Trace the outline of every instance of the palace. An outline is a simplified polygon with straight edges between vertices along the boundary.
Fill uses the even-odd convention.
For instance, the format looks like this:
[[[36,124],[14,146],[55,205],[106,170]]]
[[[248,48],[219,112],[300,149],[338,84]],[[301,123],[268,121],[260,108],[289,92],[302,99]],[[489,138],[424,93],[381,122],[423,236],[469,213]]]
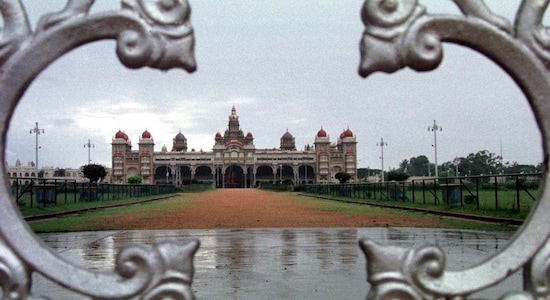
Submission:
[[[257,149],[253,143],[254,139],[252,133],[244,134],[239,125],[239,118],[233,105],[229,118],[228,126],[223,135],[219,132],[215,134],[213,150],[208,152],[188,150],[186,137],[180,132],[174,137],[171,152],[163,145],[161,152],[155,152],[153,136],[146,129],[139,138],[138,150],[132,150],[131,140],[124,132],[119,130],[112,140],[112,164],[111,183],[126,183],[128,177],[138,175],[143,178],[143,182],[148,184],[167,183],[181,185],[193,180],[213,182],[217,188],[246,188],[260,185],[263,182],[284,181],[291,180],[294,184],[338,182],[333,176],[339,172],[350,173],[352,182],[356,180],[357,170],[356,138],[349,129],[343,131],[336,142],[332,144],[325,130],[321,128],[318,132],[313,146],[306,146],[301,151],[296,149],[294,137],[287,131],[280,137],[280,149]]]

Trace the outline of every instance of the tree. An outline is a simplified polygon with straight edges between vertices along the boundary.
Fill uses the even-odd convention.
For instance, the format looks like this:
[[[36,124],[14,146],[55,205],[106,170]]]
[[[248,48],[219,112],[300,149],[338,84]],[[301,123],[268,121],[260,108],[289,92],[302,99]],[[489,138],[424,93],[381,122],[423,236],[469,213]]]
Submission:
[[[339,172],[335,174],[335,178],[339,180],[340,183],[345,183],[349,180],[351,179],[351,175],[349,173],[343,172]]]
[[[541,171],[540,167],[532,165],[521,165],[516,162],[512,162],[514,163],[510,164],[504,169],[505,173],[511,174],[528,173],[536,173],[541,172]]]
[[[406,159],[405,159],[399,163],[399,166],[397,170],[398,171],[405,173],[409,172],[408,171],[409,165],[409,161]]]
[[[104,166],[97,164],[89,164],[81,167],[80,171],[82,175],[90,180],[90,182],[96,182],[101,179],[105,178],[107,174],[106,169]]]
[[[427,175],[428,171],[430,167],[429,159],[424,155],[421,155],[416,157],[410,158],[408,166],[407,171],[406,173],[411,176],[422,176]]]
[[[52,176],[57,177],[65,177],[66,175],[66,170],[61,168],[56,168],[54,171],[54,175]]]
[[[390,181],[404,181],[408,179],[409,177],[409,175],[401,171],[397,170],[391,170],[390,172],[386,173],[387,180]]]
[[[367,178],[369,173],[369,170],[366,168],[358,168],[357,171],[357,177],[360,178]]]
[[[459,169],[462,174],[477,175],[488,175],[492,173],[496,174],[501,165],[501,160],[499,156],[486,150],[482,150],[475,153],[471,153],[465,158],[460,159]]]
[[[132,184],[141,184],[142,182],[142,177],[138,175],[134,175],[127,178],[127,183]]]

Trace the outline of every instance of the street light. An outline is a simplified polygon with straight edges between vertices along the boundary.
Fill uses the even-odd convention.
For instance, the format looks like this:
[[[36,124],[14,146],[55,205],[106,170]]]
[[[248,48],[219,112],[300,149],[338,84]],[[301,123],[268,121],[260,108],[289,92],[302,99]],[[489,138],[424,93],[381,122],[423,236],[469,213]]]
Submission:
[[[382,137],[381,140],[378,144],[377,142],[377,146],[380,146],[381,150],[381,157],[380,155],[381,163],[381,182],[384,182],[384,154],[383,147],[389,145],[385,142],[384,141]]]
[[[89,138],[88,141],[85,145],[84,143],[84,147],[88,147],[88,164],[92,163],[91,162],[90,152],[90,148],[95,147],[95,145],[90,143],[92,142],[90,140]]]
[[[433,125],[428,127],[428,131],[433,131],[434,135],[434,143],[433,148],[434,146],[435,160],[435,178],[437,181],[438,175],[438,170],[437,151],[437,131],[442,131],[442,127],[436,124],[436,120],[434,120],[434,124]]]
[[[35,134],[35,178],[37,181],[38,175],[38,151],[40,148],[38,145],[38,136],[42,133],[44,133],[44,129],[40,129],[38,125],[38,122],[36,122],[35,125],[35,127],[30,130],[30,134]]]

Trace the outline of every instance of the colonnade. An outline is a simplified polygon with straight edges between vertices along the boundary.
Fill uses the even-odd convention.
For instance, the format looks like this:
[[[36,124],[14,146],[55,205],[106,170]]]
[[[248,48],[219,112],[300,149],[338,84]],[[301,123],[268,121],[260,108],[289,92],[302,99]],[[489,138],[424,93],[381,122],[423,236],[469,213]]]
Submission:
[[[309,164],[293,165],[287,165],[283,164],[277,165],[242,165],[238,164],[224,165],[173,165],[159,165],[155,167],[155,182],[161,181],[181,184],[184,179],[192,180],[212,181],[216,183],[216,187],[226,188],[227,187],[250,187],[255,186],[258,182],[291,180],[295,184],[303,182],[312,183],[316,183],[316,175],[315,168]]]

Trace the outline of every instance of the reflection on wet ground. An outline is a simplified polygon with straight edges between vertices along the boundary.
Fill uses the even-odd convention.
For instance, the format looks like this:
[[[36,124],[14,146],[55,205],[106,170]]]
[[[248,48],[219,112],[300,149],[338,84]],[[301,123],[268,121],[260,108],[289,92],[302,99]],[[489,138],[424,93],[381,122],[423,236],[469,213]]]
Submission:
[[[366,280],[365,258],[357,243],[359,238],[370,238],[382,243],[389,243],[406,247],[414,247],[427,244],[437,244],[446,252],[448,270],[460,270],[476,263],[505,247],[512,234],[507,232],[489,232],[437,229],[395,228],[278,228],[274,229],[245,229],[124,231],[86,232],[73,233],[41,234],[43,241],[62,257],[76,264],[95,270],[113,270],[115,257],[123,245],[130,242],[148,244],[169,240],[182,240],[190,238],[200,238],[201,246],[195,257],[195,277],[193,289],[197,298],[206,299],[365,299],[369,286]],[[35,295],[42,295],[56,299],[79,299],[76,295],[63,290],[36,274],[32,287]],[[482,298],[496,298],[508,291],[521,289],[521,276],[517,274],[494,290],[474,296]]]

